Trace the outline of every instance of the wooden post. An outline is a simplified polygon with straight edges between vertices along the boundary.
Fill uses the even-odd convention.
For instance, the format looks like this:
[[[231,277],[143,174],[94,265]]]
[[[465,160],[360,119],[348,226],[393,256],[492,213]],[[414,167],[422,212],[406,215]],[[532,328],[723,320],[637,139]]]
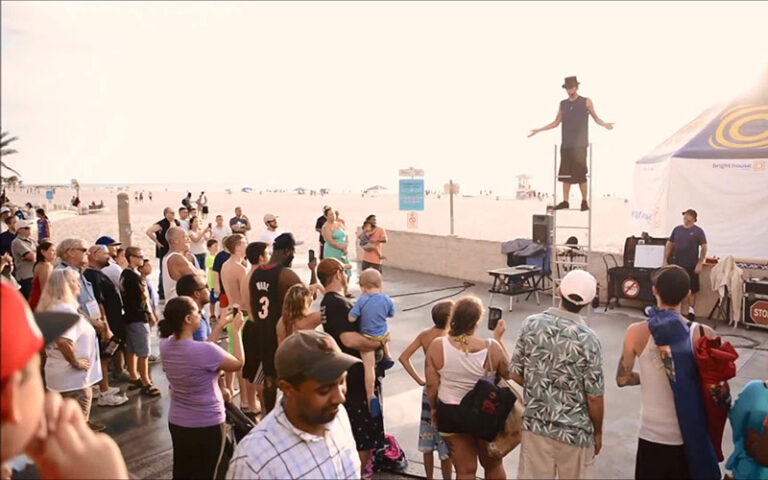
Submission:
[[[123,247],[127,247],[132,246],[131,238],[132,236],[130,209],[130,196],[127,192],[122,192],[117,195],[119,240],[123,245]]]
[[[454,193],[453,184],[452,180],[449,180],[450,190],[450,235],[454,235],[454,218],[453,197]]]

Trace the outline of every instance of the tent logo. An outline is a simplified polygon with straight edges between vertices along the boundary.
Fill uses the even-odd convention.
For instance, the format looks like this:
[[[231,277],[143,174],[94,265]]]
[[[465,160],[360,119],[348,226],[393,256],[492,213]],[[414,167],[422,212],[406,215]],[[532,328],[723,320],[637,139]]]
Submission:
[[[730,109],[722,114],[720,122],[715,131],[709,138],[709,145],[713,148],[721,150],[726,149],[768,149],[768,105],[742,105]]]

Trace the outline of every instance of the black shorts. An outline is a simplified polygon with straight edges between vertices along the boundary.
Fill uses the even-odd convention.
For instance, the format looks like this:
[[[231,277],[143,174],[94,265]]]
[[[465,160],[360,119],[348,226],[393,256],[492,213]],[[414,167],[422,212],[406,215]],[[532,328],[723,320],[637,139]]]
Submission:
[[[587,168],[586,158],[587,152],[587,147],[567,148],[561,147],[560,152],[561,158],[561,162],[558,174],[559,181],[571,184],[578,184],[586,182]]]
[[[106,346],[107,346],[105,341],[103,341],[101,334],[97,331],[96,335],[99,351],[99,357],[101,360],[105,360],[111,358],[111,355],[107,354],[105,350],[106,350]]]
[[[379,448],[384,445],[384,437],[383,414],[373,419],[369,411],[368,402],[362,397],[347,398],[344,406],[347,411],[356,445],[357,451],[365,451]]]
[[[438,430],[441,434],[457,434],[464,433],[464,430],[461,425],[461,415],[459,406],[446,404],[438,400],[436,407]]]
[[[362,270],[367,270],[365,269],[371,268],[377,270],[378,272],[383,274],[382,265],[380,264],[371,263],[366,261],[362,261]]]
[[[204,214],[208,214],[209,212],[209,207],[207,206],[203,206],[202,209],[202,213]]]
[[[699,275],[694,272],[694,269],[688,269],[687,267],[683,267],[688,274],[690,281],[690,290],[693,294],[697,293],[700,289]]]
[[[635,479],[682,479],[691,478],[685,450],[683,445],[665,445],[639,439],[637,451],[635,470]]]
[[[253,321],[246,321],[243,327],[242,334],[243,351],[244,359],[244,364],[242,372],[244,378],[253,384],[261,364],[261,358],[258,337],[258,330]]]

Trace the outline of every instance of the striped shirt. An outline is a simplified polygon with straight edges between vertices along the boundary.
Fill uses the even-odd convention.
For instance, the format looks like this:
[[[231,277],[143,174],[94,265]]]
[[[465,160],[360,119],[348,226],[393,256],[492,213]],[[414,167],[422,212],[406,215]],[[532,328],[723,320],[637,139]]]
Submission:
[[[339,408],[336,418],[325,426],[324,436],[317,436],[294,427],[287,418],[281,403],[278,403],[273,411],[248,434],[237,446],[227,472],[227,479],[360,479],[360,462],[350,424],[345,408]]]

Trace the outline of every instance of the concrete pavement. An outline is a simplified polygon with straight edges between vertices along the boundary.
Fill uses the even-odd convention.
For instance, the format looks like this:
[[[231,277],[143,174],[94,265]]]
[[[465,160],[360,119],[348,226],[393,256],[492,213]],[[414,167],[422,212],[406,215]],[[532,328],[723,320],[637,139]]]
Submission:
[[[629,478],[633,477],[640,409],[640,387],[617,388],[614,378],[624,333],[629,324],[644,318],[639,310],[619,309],[603,313],[602,307],[590,314],[589,323],[600,338],[603,348],[606,384],[603,450],[595,460],[595,478]],[[111,408],[93,406],[93,418],[108,424],[107,431],[120,445],[132,475],[138,478],[170,478],[172,459],[170,438],[167,423],[169,397],[167,383],[160,363],[152,364],[152,376],[164,396],[157,399],[146,399],[131,392],[131,400],[123,406]],[[405,451],[410,463],[408,473],[423,476],[422,455],[417,449],[421,395],[422,390],[399,364],[387,372],[384,382],[384,409],[386,430],[395,436]],[[740,390],[749,380],[768,377],[768,331],[725,328],[721,323],[717,331],[735,345],[740,354],[737,377],[730,381],[734,400]],[[405,310],[462,290],[458,288],[419,295],[395,297],[397,315],[390,323],[392,338],[390,346],[393,357],[397,357],[421,330],[431,326],[430,305],[410,311]],[[386,268],[384,291],[393,296],[401,294],[463,285],[459,280]],[[533,299],[516,301],[512,312],[507,312],[506,297],[497,296],[493,304],[503,308],[507,329],[504,341],[512,349],[523,319],[552,305],[550,296],[541,295],[541,306]],[[506,457],[504,462],[509,478],[516,478],[519,448]],[[487,304],[489,285],[480,284],[468,289],[463,294],[476,294]],[[731,428],[727,425],[722,446],[726,457],[732,452]],[[424,357],[418,352],[412,359],[416,369],[423,369]],[[297,269],[302,279],[310,278],[306,267]],[[392,478],[397,476],[382,473],[381,478]],[[758,349],[742,348],[756,343]],[[491,333],[483,326],[482,335]],[[355,285],[352,290],[357,296],[359,292]],[[438,466],[434,475],[439,478]],[[478,476],[484,474],[479,467]]]

